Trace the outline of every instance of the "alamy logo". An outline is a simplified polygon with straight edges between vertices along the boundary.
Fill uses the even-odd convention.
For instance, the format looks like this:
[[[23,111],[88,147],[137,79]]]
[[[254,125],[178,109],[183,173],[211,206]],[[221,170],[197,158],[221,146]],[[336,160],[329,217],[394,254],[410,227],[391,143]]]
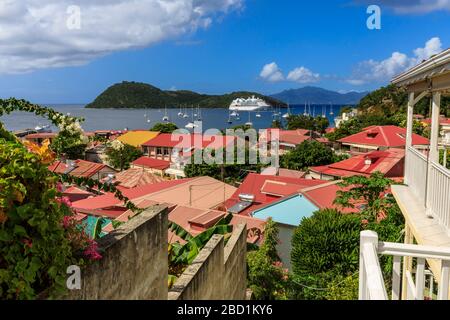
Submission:
[[[66,285],[69,290],[80,290],[81,288],[81,271],[80,267],[75,265],[72,265],[67,268],[66,272],[69,276],[66,281]]]
[[[81,29],[81,9],[79,6],[73,5],[68,7],[66,12],[68,16],[66,23],[67,28],[70,30],[77,30]]]
[[[367,9],[367,14],[371,14],[370,15],[367,20],[367,28],[370,30],[380,30],[381,28],[381,8],[377,5],[370,5]]]

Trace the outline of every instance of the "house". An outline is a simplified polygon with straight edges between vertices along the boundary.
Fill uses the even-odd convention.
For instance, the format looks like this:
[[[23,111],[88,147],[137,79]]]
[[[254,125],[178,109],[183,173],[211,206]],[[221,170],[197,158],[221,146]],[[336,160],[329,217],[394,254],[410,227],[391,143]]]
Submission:
[[[184,169],[186,164],[190,163],[192,154],[196,150],[214,149],[215,150],[229,146],[233,146],[237,138],[234,136],[210,135],[194,134],[168,134],[162,133],[142,145],[144,152],[144,154],[151,158],[170,162],[170,168],[166,169],[165,173],[175,178],[184,178],[185,176]]]
[[[310,140],[315,140],[319,142],[327,144],[329,139],[323,137],[318,133],[310,130],[302,129],[291,130],[273,129],[267,129],[263,130],[260,136],[260,142],[266,143],[270,143],[271,139],[275,140],[278,134],[279,144],[279,154],[282,155],[288,152],[293,150],[305,141]]]
[[[259,175],[261,174],[250,173],[232,196],[225,202],[225,206],[228,212],[242,215],[251,216],[251,213],[257,209],[271,203],[284,197],[289,196],[305,188],[326,183],[326,181],[312,180],[286,177]]]
[[[236,188],[210,177],[199,177],[195,178],[165,181],[141,186],[129,189],[123,188],[121,190],[124,196],[131,200],[135,204],[144,200],[154,204],[166,204],[190,206],[201,209],[218,209],[224,202],[228,198],[235,192]],[[104,215],[116,218],[126,212],[123,201],[117,198],[111,193],[107,193],[96,197],[90,198],[72,203],[72,207],[76,212],[93,214],[94,215]]]
[[[332,164],[323,166],[311,167],[310,170],[310,175],[313,179],[328,180],[335,180],[350,176],[359,175],[368,176],[377,171],[382,172],[387,177],[401,177],[404,172],[404,167],[405,151],[402,149],[393,149],[395,148],[382,151],[373,151],[366,154],[357,155],[345,160]]]
[[[128,131],[118,137],[116,139],[124,144],[126,144],[139,148],[141,148],[144,143],[158,136],[160,132],[155,132],[144,130],[135,130],[131,131]]]
[[[84,160],[76,160],[74,161],[70,160],[66,162],[58,161],[50,165],[48,169],[56,173],[64,174],[68,174],[72,176],[77,177],[90,178],[96,180],[101,180],[107,177],[116,173],[116,170],[106,165],[92,162]]]
[[[440,129],[441,130],[440,134],[442,138],[441,142],[446,145],[450,145],[450,118],[447,118],[441,115],[439,119]],[[431,126],[431,122],[432,120],[428,118],[421,121],[425,126],[429,127]]]
[[[139,169],[147,171],[151,173],[157,174],[161,176],[164,176],[165,172],[165,170],[169,168],[171,164],[169,161],[158,159],[152,158],[147,156],[143,156],[136,160],[131,163],[130,166],[132,168]]]
[[[52,140],[59,134],[55,132],[42,132],[40,133],[35,133],[29,134],[24,137],[24,139],[28,141],[38,145],[42,145],[42,144],[45,140],[49,140],[51,144]]]
[[[398,148],[405,149],[406,141],[406,128],[390,125],[385,126],[372,126],[364,128],[362,132],[343,138],[339,140],[343,150],[348,152],[353,155],[356,155],[377,150],[381,151],[393,148]],[[412,134],[412,144],[417,147],[423,149],[429,145],[430,141],[426,138],[416,134]]]
[[[405,143],[406,155],[405,160],[404,185],[392,185],[392,192],[405,219],[404,243],[380,242],[377,233],[370,231],[362,232],[360,241],[359,300],[388,300],[391,296],[393,300],[424,300],[425,295],[432,299],[446,300],[450,298],[449,282],[450,268],[450,170],[441,163],[439,152],[441,102],[442,96],[450,96],[450,48],[437,54],[397,76],[392,80],[392,84],[404,89],[408,93],[407,116],[407,125]],[[431,97],[431,126],[429,151],[425,153],[421,149],[422,143],[418,142],[413,134],[414,108],[423,97]],[[392,294],[388,295],[385,285],[386,280],[379,263],[380,255],[393,257]]]

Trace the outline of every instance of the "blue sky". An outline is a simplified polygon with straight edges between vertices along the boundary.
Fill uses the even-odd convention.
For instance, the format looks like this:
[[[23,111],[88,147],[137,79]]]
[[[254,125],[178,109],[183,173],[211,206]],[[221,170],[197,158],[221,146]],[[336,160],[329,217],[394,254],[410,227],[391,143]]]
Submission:
[[[47,24],[35,30],[38,36],[31,39],[11,37],[7,45],[0,45],[0,98],[13,96],[39,103],[88,103],[111,84],[125,80],[146,82],[164,89],[187,89],[205,93],[221,93],[240,90],[250,90],[270,94],[286,89],[314,85],[338,91],[358,91],[371,90],[387,83],[392,74],[412,65],[425,54],[450,47],[450,3],[445,3],[443,7],[426,7],[419,1],[412,11],[401,1],[379,1],[382,11],[381,30],[369,30],[366,25],[367,16],[365,1],[307,1],[233,0],[224,5],[226,1],[214,0],[214,6],[198,0],[187,0],[196,2],[201,14],[167,27],[165,31],[141,31],[153,17],[136,16],[136,12],[123,13],[134,22],[132,30],[125,17],[111,15],[112,21],[105,22],[105,16],[97,27],[95,19],[86,21],[91,30],[83,30],[75,37],[57,29],[61,24]],[[24,8],[8,8],[20,16]],[[155,27],[166,22],[162,19],[155,22]],[[265,77],[262,71],[265,65],[269,65]],[[16,27],[12,21],[5,29]],[[80,5],[83,18],[83,0]],[[87,19],[92,19],[89,11]]]

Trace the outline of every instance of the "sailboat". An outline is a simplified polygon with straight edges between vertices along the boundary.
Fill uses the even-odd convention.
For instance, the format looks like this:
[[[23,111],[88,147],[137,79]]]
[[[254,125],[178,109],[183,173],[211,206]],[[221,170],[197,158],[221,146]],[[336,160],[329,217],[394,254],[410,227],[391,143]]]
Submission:
[[[196,108],[198,108],[197,115],[198,113],[197,119],[198,121],[202,121],[202,119],[201,110],[199,106]]]
[[[183,118],[188,118],[189,117],[187,109],[187,105],[185,108],[185,111],[183,115]]]
[[[306,116],[308,115],[307,110],[307,104],[305,101],[304,111],[303,115]]]
[[[244,124],[247,126],[252,127],[253,125],[253,123],[251,121],[251,114],[249,110],[248,116],[249,114],[248,120],[249,121]]]
[[[167,106],[165,106],[165,115],[162,119],[162,121],[167,122],[169,121],[169,118],[167,112]]]
[[[290,107],[288,102],[287,109],[288,107],[288,112],[283,115],[282,117],[285,119],[289,118],[290,116]]]
[[[185,127],[185,128],[189,129],[193,129],[197,127],[198,127],[194,122],[194,108],[192,108],[192,121],[188,123]]]
[[[330,114],[331,116],[334,115],[333,108],[333,106],[331,102],[330,103]]]
[[[180,110],[178,114],[179,117],[182,117],[184,115],[182,109],[181,105],[180,107]]]
[[[261,118],[261,113],[259,112],[257,112],[255,116],[257,118]]]
[[[326,106],[323,106],[322,109],[322,118],[326,118]]]
[[[228,124],[232,124],[233,123],[231,114],[229,111],[229,116],[227,122]]]

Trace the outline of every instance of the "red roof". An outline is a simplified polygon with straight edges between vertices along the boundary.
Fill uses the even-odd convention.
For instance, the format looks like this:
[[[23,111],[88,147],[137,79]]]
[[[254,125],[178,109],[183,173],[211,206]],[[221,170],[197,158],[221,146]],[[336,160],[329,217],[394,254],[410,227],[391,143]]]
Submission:
[[[161,170],[164,170],[170,167],[170,162],[168,161],[157,159],[152,158],[145,156],[142,157],[132,162],[133,165],[138,166]]]
[[[212,148],[216,149],[221,148],[233,143],[237,138],[233,136],[207,135],[195,134],[174,134],[162,133],[156,137],[142,144],[142,146],[151,147],[157,147],[180,148],[186,149],[190,148],[201,149]]]
[[[58,161],[54,163],[48,167],[49,170],[57,173],[68,173],[73,176],[78,177],[85,177],[89,178],[96,174],[104,168],[109,166],[102,164],[96,163],[83,160],[74,160],[74,169],[68,172],[69,167],[65,162]]]
[[[328,139],[321,137],[319,133],[315,132],[311,135],[311,131],[304,129],[288,130],[274,129],[270,128],[263,131],[260,140],[263,141],[271,141],[272,135],[276,135],[278,131],[279,142],[281,143],[293,145],[297,146],[307,140],[310,140],[311,138],[320,142],[328,142]]]
[[[394,148],[383,151],[374,151],[366,154],[358,155],[340,162],[324,166],[314,167],[310,168],[311,171],[337,177],[345,177],[358,174],[365,175],[369,175],[374,172],[378,171],[387,174],[398,164],[400,165],[398,172],[393,172],[392,174],[397,177],[403,173],[405,153],[404,149],[396,149]]]
[[[131,200],[135,199],[166,189],[185,183],[193,179],[184,179],[167,181],[143,186],[130,189],[121,189],[124,196]],[[108,193],[103,195],[79,201],[72,203],[72,207],[76,209],[80,209],[93,210],[99,209],[106,208],[118,205],[122,205],[122,201],[118,199],[112,193]]]
[[[406,130],[407,129],[391,125],[390,125],[388,126],[373,126],[365,128],[362,132],[349,136],[339,140],[339,142],[349,144],[368,145],[372,146],[385,147],[404,147],[406,144]],[[412,141],[413,139],[413,145],[428,145],[430,140],[417,134],[413,134]]]
[[[337,209],[345,213],[352,213],[360,211],[356,208],[343,208],[334,204],[333,203],[336,197],[337,191],[342,190],[346,190],[337,185],[338,182],[332,182],[314,187],[302,190],[301,193],[320,209]],[[351,189],[349,187],[345,189]]]
[[[132,168],[118,173],[117,173],[113,181],[117,186],[124,188],[128,188],[128,189],[142,186],[150,184],[159,183],[165,181],[165,179],[159,175],[150,172],[141,168]]]
[[[439,121],[440,125],[450,125],[450,118],[447,118],[443,116],[440,116],[440,117]],[[422,122],[427,124],[430,125],[432,120],[429,118],[422,120]]]
[[[82,189],[75,186],[71,186],[63,191],[63,196],[65,196],[69,198],[70,202],[73,202],[85,199],[91,196],[93,196],[93,193],[87,191]]]
[[[326,183],[328,181],[292,178],[276,176],[266,176],[254,173],[250,173],[230,199],[225,202],[225,206],[229,208],[240,202],[239,195],[242,194],[250,194],[254,196],[253,205],[240,212],[240,214],[247,215],[259,207],[279,199],[280,197],[292,194],[302,189]]]
[[[25,135],[25,139],[48,139],[55,138],[58,134],[59,133],[51,132],[44,132],[42,133],[38,133],[30,134],[26,136]]]

